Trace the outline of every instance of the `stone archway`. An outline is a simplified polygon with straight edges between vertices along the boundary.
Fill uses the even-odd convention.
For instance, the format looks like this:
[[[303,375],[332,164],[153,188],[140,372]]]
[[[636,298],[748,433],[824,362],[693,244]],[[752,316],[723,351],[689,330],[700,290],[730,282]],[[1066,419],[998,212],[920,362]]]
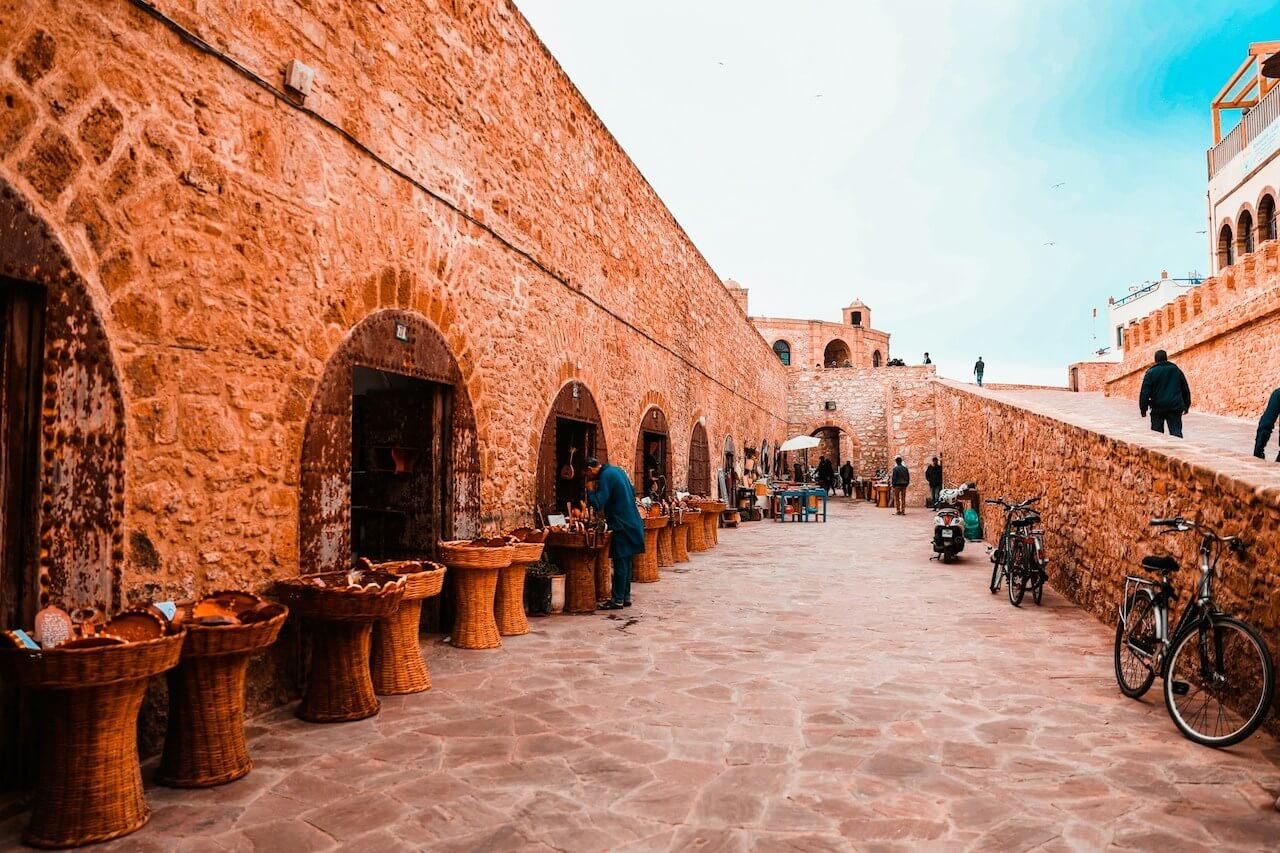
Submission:
[[[347,566],[352,558],[353,380],[356,368],[367,368],[390,375],[436,383],[452,390],[447,408],[439,414],[439,439],[428,452],[441,454],[443,493],[429,497],[434,503],[432,520],[441,538],[474,536],[480,526],[480,468],[476,421],[469,393],[458,365],[443,336],[425,317],[406,310],[386,309],[368,315],[353,328],[327,362],[312,402],[302,446],[299,510],[299,561],[302,574],[336,570]]]
[[[25,592],[17,609],[28,618],[38,604],[57,603],[65,607],[93,606],[108,612],[122,607],[122,570],[125,557],[123,525],[125,476],[126,422],[118,375],[101,318],[94,309],[86,284],[55,237],[15,189],[0,178],[0,276],[6,289],[26,284],[39,291],[40,342],[32,348],[40,363],[33,363],[35,420],[33,437],[25,452],[40,451],[29,460],[34,487],[20,505],[4,505],[6,519],[36,519],[19,536],[25,540],[19,560],[28,576],[34,566],[37,584]],[[153,554],[151,543],[146,540],[143,552]]]
[[[583,464],[588,456],[594,456],[602,462],[608,462],[606,434],[598,405],[590,389],[580,379],[573,379],[562,386],[553,401],[545,421],[539,443],[535,481],[536,508],[545,514],[563,513],[565,500],[575,501],[581,498],[584,488]],[[571,466],[572,476],[565,476]]]
[[[659,491],[670,491],[673,487],[672,451],[668,423],[665,412],[655,404],[647,408],[641,418],[637,431],[634,473],[634,485],[637,496],[644,496],[650,491],[650,472],[655,472],[661,478]]]

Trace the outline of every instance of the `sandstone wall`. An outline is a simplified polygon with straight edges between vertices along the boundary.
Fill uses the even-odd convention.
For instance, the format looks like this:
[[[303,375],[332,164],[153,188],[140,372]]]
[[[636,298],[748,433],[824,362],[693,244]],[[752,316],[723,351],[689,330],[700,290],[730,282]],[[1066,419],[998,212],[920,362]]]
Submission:
[[[1107,376],[1112,369],[1116,367],[1116,362],[1080,362],[1068,366],[1068,390],[1080,392],[1096,392],[1105,390]]]
[[[760,334],[771,347],[775,341],[786,340],[791,350],[791,365],[800,368],[826,367],[825,348],[834,340],[844,341],[849,351],[850,361],[854,367],[873,367],[874,353],[879,352],[881,366],[889,361],[889,334],[869,327],[815,320],[762,317],[751,317]]]
[[[576,377],[596,399],[613,458],[629,470],[640,419],[649,405],[661,406],[671,426],[677,482],[684,482],[692,424],[704,417],[713,448],[731,434],[738,447],[785,439],[785,371],[667,209],[511,4],[410,0],[347,4],[278,3],[259,8],[227,0],[158,0],[157,8],[274,86],[294,57],[316,68],[316,86],[302,113],[124,0],[89,3],[21,0],[0,7],[0,180],[13,186],[67,253],[104,328],[111,358],[122,376],[125,446],[123,585],[130,594],[178,595],[298,573],[298,495],[303,431],[326,364],[362,319],[389,308],[410,312],[444,335],[476,412],[483,523],[510,524],[529,520],[540,431],[559,388]]]
[[[908,494],[912,501],[923,501],[927,494],[923,470],[938,449],[934,397],[935,368],[931,365],[912,367],[827,369],[794,367],[789,371],[788,400],[789,435],[810,434],[825,427],[837,427],[852,438],[859,476],[872,476],[878,468],[889,467],[895,455],[902,455],[912,474],[912,484]],[[834,411],[824,408],[828,400],[837,403]]]
[[[1139,426],[1106,436],[1058,421],[1033,409],[997,401],[975,389],[940,381],[937,386],[937,423],[951,471],[963,479],[976,481],[983,496],[1022,499],[1043,493],[1041,505],[1053,587],[1107,623],[1115,622],[1125,574],[1140,574],[1139,560],[1148,553],[1173,553],[1188,570],[1174,577],[1182,603],[1194,587],[1197,543],[1191,534],[1158,536],[1148,524],[1152,517],[1203,514],[1205,522],[1228,533],[1243,531],[1251,546],[1242,559],[1224,558],[1216,590],[1220,606],[1264,631],[1273,655],[1280,654],[1280,510],[1280,473],[1242,463],[1226,463],[1219,457],[1203,457],[1178,440],[1155,435]],[[976,548],[968,559],[973,566],[975,594],[985,594],[991,566]],[[983,504],[983,522],[989,543],[998,538],[1002,514]]]
[[[1172,302],[1125,328],[1125,354],[1122,363],[1108,374],[1106,395],[1137,399],[1143,374],[1152,362],[1155,350],[1164,349],[1186,374],[1192,391],[1194,410],[1240,417],[1257,417],[1280,380],[1280,244],[1270,240],[1232,266],[1188,290]]]

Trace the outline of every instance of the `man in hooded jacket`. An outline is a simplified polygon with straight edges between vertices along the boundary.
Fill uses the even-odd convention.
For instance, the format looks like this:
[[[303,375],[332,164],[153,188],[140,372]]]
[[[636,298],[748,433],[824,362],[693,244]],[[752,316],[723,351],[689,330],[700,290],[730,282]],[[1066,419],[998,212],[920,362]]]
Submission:
[[[1145,373],[1140,390],[1139,405],[1141,415],[1145,417],[1150,409],[1151,430],[1163,433],[1167,424],[1169,434],[1176,437],[1183,437],[1182,426],[1182,416],[1188,413],[1191,405],[1191,393],[1185,375],[1176,365],[1169,361],[1165,350],[1157,350],[1154,355],[1154,363]]]

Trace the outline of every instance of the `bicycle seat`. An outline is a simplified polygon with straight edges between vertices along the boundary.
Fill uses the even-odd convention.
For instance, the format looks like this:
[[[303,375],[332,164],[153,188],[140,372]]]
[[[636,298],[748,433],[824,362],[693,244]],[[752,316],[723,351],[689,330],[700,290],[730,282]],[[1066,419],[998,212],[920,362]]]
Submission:
[[[1149,555],[1141,559],[1141,564],[1143,568],[1165,574],[1175,572],[1179,569],[1179,565],[1176,559],[1171,556]]]
[[[1041,519],[1039,515],[1034,514],[1016,519],[1011,523],[1014,528],[1023,528],[1034,525],[1039,523]]]

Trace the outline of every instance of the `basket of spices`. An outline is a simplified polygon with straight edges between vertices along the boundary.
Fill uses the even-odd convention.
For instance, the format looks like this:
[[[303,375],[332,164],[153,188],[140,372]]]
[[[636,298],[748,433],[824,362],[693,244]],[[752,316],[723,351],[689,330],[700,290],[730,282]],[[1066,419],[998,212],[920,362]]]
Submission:
[[[29,845],[46,848],[75,847],[114,839],[134,832],[147,822],[151,813],[144,797],[136,738],[138,714],[149,679],[176,666],[185,636],[168,619],[141,608],[146,617],[125,619],[114,626],[121,634],[108,633],[95,615],[74,623],[62,609],[48,606],[38,614],[34,632],[7,631],[0,665],[9,679],[30,690],[39,756],[31,816],[21,838]]]
[[[380,619],[374,624],[370,666],[374,692],[379,695],[399,695],[421,692],[431,688],[429,672],[421,650],[420,633],[421,613],[424,600],[439,594],[443,587],[446,567],[430,561],[403,561],[372,563],[366,561],[361,564],[366,569],[388,573],[405,579],[404,599],[394,613]]]
[[[212,787],[241,778],[253,769],[244,734],[245,698],[245,677],[250,657],[274,644],[288,616],[288,608],[246,591],[220,591],[179,609],[176,616],[187,630],[178,667],[167,672],[169,713],[163,756],[155,779],[161,784],[181,788]]]
[[[311,625],[312,653],[304,697],[296,712],[301,719],[322,723],[351,721],[367,718],[379,712],[380,704],[374,693],[370,672],[371,641],[373,624],[394,614],[403,600],[406,584],[405,576],[369,570],[354,569],[348,572],[336,572],[305,576],[278,582],[279,595],[295,613]]]
[[[501,643],[494,612],[500,570],[511,565],[516,550],[506,537],[489,537],[469,540],[457,540],[441,542],[439,548],[442,560],[454,572],[457,613],[450,641],[456,647],[468,649],[486,649],[498,647]]]

